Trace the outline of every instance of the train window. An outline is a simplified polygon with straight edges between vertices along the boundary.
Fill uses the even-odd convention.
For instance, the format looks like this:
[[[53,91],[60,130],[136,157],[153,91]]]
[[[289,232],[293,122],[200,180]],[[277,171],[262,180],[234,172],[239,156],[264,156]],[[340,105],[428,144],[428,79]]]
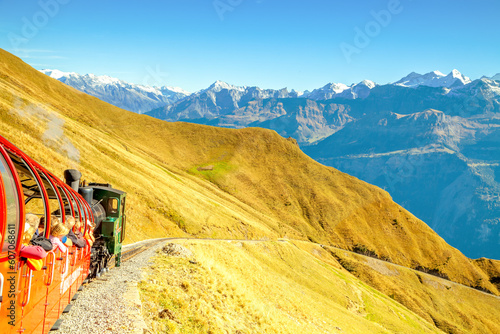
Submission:
[[[83,201],[82,204],[83,208],[85,212],[85,217],[86,217],[82,222],[80,226],[79,230],[83,232],[86,229],[87,221],[90,221],[91,217],[89,213],[89,211],[85,201]]]
[[[78,204],[81,218],[80,221],[82,221],[82,222],[86,220],[86,211],[81,202],[80,199],[76,198],[77,200],[77,204]]]
[[[16,168],[21,184],[23,192],[25,204],[25,222],[31,225],[24,240],[21,241],[27,244],[37,229],[39,228],[40,218],[45,217],[46,208],[46,204],[43,198],[41,187],[33,171],[24,160],[19,157],[9,153],[9,155]],[[31,234],[31,237],[28,235]]]
[[[83,232],[85,230],[86,218],[87,213],[85,209],[85,208],[82,209],[86,212],[84,212],[84,216],[81,221],[79,220],[77,220],[74,227],[74,231],[78,231]]]
[[[73,195],[76,201],[77,206],[80,213],[80,219],[75,220],[80,223],[81,222],[85,221],[86,217],[86,214],[84,209],[83,208],[79,198],[75,195]]]
[[[72,200],[75,212],[75,219],[79,221],[81,218],[83,214],[81,211],[81,209],[77,202],[73,197]]]
[[[66,193],[62,188],[60,185],[56,185],[60,195],[61,195],[64,208],[64,211],[66,215],[73,215],[73,211],[72,211],[70,203]]]
[[[114,214],[118,213],[118,199],[116,198],[109,198],[108,201],[108,211],[110,214]]]
[[[4,157],[0,153],[0,172],[2,176],[4,186],[6,201],[7,214],[7,218],[6,223],[7,227],[5,235],[3,237],[4,242],[2,248],[2,253],[7,252],[9,245],[9,236],[14,235],[17,240],[17,235],[19,227],[19,210],[20,212],[19,203],[19,198],[17,193],[16,184],[13,176]]]
[[[45,205],[43,199],[39,198],[33,198],[25,205],[26,217],[26,222],[30,225],[33,230],[33,233],[40,234],[45,230]]]
[[[90,220],[90,217],[88,209],[86,205],[85,199],[84,201],[83,199],[82,204],[83,209],[85,212],[85,219],[82,220],[82,223],[85,224],[87,220]]]
[[[62,220],[61,205],[62,199],[60,199],[57,193],[49,179],[44,173],[39,171],[39,174],[42,180],[42,182],[47,192],[49,199],[49,207],[51,211],[51,215],[57,217]],[[46,222],[45,218],[40,220],[39,233],[42,233],[46,228]],[[48,232],[44,235],[48,236]]]
[[[74,212],[74,216],[76,220],[80,220],[80,212],[79,207],[76,202],[74,198],[72,193],[68,191],[69,196],[72,204],[73,206]]]

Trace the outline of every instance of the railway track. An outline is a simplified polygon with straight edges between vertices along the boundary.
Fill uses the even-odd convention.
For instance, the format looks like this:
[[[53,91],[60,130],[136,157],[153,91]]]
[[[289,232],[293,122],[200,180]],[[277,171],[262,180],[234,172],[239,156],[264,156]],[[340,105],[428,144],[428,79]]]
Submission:
[[[145,251],[156,245],[161,242],[172,238],[161,238],[159,239],[155,239],[144,241],[139,242],[138,245],[133,244],[128,246],[130,247],[124,246],[127,250],[121,252],[121,262],[124,262]],[[116,259],[114,254],[109,261],[107,270],[114,268],[116,265]]]

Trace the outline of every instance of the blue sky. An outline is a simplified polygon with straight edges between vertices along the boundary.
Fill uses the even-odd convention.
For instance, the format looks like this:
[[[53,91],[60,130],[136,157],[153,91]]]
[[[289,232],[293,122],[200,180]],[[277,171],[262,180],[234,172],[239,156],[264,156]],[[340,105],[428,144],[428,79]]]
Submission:
[[[237,85],[256,85],[263,88],[315,89],[329,82],[355,83],[367,78],[382,84],[393,82],[413,71],[424,73],[434,70],[448,73],[455,68],[474,79],[486,75],[490,76],[500,72],[500,37],[498,25],[500,0],[480,0],[476,1],[380,0],[351,1],[323,0],[298,1],[294,0],[148,0],[138,1],[116,0],[44,0],[36,1],[0,0],[0,47],[15,54],[37,69],[49,68],[82,73],[107,74],[133,83],[176,86],[192,91],[205,88],[218,79]]]

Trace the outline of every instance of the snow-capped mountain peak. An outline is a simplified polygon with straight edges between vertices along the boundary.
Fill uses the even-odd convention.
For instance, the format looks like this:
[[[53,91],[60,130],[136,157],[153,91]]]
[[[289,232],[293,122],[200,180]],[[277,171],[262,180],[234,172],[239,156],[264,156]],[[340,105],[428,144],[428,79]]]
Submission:
[[[78,74],[74,72],[65,72],[55,69],[45,69],[40,71],[41,72],[53,78],[58,80],[63,77],[72,76],[77,76]]]
[[[39,71],[87,94],[97,97],[104,101],[119,107],[125,109],[139,113],[143,113],[162,106],[173,103],[191,94],[180,88],[167,86],[161,87],[150,86],[134,84],[106,75],[99,76],[94,74],[87,74],[83,75],[73,72],[67,72],[51,69],[47,69]]]
[[[161,92],[162,91],[169,91],[180,94],[187,96],[191,94],[191,93],[179,87],[167,86],[163,86],[159,88]]]
[[[370,80],[364,80],[362,81],[356,85],[355,86],[359,85],[363,85],[371,89],[375,87],[376,86],[378,85],[374,82]]]
[[[343,92],[349,89],[349,86],[346,85],[342,83],[329,83],[324,86],[318,89],[314,89],[308,96],[308,98],[318,100],[326,99],[330,99]]]
[[[85,76],[91,79],[96,81],[96,83],[104,85],[115,84],[119,84],[126,85],[127,83],[119,79],[111,77],[107,75],[98,76],[94,74],[86,74]],[[133,85],[136,86],[140,86],[138,85]]]
[[[433,74],[437,77],[443,77],[447,76],[438,70],[434,70],[436,71],[433,71],[427,74]],[[455,71],[457,70],[452,70]]]
[[[248,88],[245,86],[236,86],[232,85],[220,80],[218,80],[212,84],[207,90],[211,90],[217,92],[218,92],[224,89],[231,90],[241,91],[242,92],[246,90]]]
[[[310,91],[307,90],[303,91],[297,91],[294,89],[293,88],[290,92],[290,94],[292,97],[296,97],[307,98],[309,96],[310,92]]]
[[[462,85],[465,85],[471,82],[472,82],[470,78],[466,76],[465,76],[457,70],[455,69],[453,69],[447,77],[452,77],[450,78],[456,79],[461,82]]]
[[[413,72],[408,75],[400,80],[393,84],[405,87],[410,87],[414,88],[419,86],[440,87],[450,88],[462,86],[467,84],[471,82],[470,78],[462,75],[458,70],[454,69],[447,75],[446,75],[439,71],[434,71],[421,75],[417,73]]]
[[[318,89],[313,90],[308,96],[308,98],[316,100],[326,100],[336,98],[346,98],[348,99],[365,98],[370,94],[371,89],[372,89],[378,85],[370,80],[364,80],[358,83],[348,86],[342,83],[330,83]]]
[[[330,83],[319,89],[324,90],[330,90],[335,93],[340,93],[350,88],[346,85],[342,83]]]

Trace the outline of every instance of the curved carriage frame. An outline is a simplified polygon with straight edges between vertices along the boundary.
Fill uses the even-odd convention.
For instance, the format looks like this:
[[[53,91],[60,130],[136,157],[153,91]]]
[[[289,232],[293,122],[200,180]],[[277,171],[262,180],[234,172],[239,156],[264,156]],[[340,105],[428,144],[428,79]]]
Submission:
[[[27,266],[26,259],[20,258],[21,241],[25,226],[26,205],[35,199],[44,205],[42,212],[37,212],[38,216],[45,217],[44,237],[49,237],[51,215],[57,214],[63,222],[68,214],[82,223],[84,233],[91,233],[89,222],[95,222],[91,206],[74,190],[0,135],[0,294],[0,333],[48,333],[89,273],[91,248],[88,244],[83,248],[69,247],[65,253],[51,251],[43,261],[42,271],[33,271]]]

